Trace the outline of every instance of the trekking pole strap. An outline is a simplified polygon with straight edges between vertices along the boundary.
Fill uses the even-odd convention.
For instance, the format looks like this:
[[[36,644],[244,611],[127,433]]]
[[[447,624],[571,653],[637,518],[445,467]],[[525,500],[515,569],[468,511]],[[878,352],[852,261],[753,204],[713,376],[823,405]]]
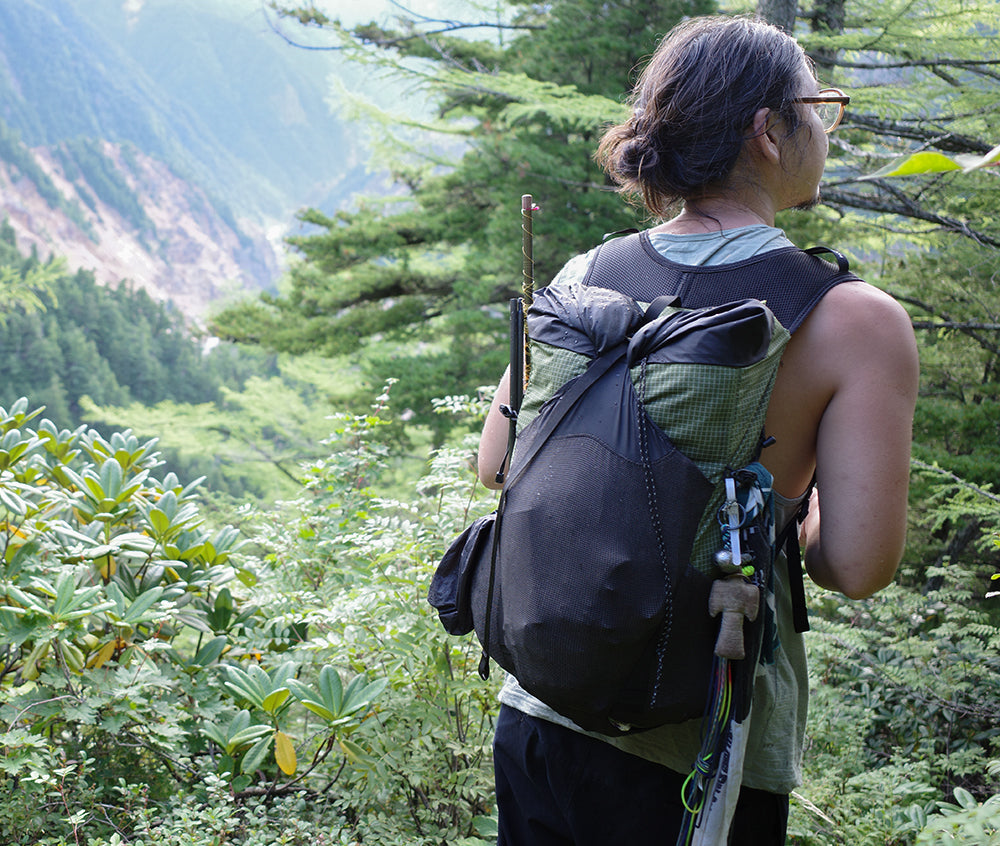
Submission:
[[[788,523],[777,540],[775,547],[779,550],[784,550],[786,559],[790,595],[792,602],[793,622],[795,633],[803,633],[810,630],[804,585],[801,550],[799,544],[799,527],[806,516],[815,482],[815,476],[810,483],[795,517]]]

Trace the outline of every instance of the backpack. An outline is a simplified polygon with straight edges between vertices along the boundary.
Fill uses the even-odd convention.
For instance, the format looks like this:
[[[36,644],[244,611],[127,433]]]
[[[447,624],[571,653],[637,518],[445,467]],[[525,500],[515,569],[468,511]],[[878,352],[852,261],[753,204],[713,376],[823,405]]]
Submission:
[[[435,572],[428,595],[448,632],[461,635],[474,629],[486,655],[516,677],[521,687],[584,729],[616,736],[704,715],[723,663],[731,716],[739,722],[748,714],[756,663],[773,637],[773,570],[776,547],[788,544],[791,585],[798,583],[796,628],[806,628],[795,520],[776,538],[770,475],[758,460],[766,442],[762,427],[781,354],[791,334],[829,287],[854,278],[839,253],[837,268],[801,250],[776,250],[750,262],[692,269],[665,261],[640,234],[605,243],[595,252],[582,282],[551,285],[537,292],[527,315],[532,371],[521,407],[507,410],[519,427],[496,512],[473,523],[451,546]],[[762,297],[729,297],[741,291],[780,296],[784,326]],[[709,274],[712,286],[693,284]]]

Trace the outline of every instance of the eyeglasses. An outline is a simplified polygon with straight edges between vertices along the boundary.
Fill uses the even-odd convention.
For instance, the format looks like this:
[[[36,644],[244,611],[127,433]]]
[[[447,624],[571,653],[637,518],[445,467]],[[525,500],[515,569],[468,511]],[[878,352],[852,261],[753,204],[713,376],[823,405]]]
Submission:
[[[830,133],[839,125],[843,117],[846,107],[850,101],[850,97],[840,90],[835,88],[822,89],[816,96],[798,98],[793,101],[813,105],[820,118],[825,132]]]

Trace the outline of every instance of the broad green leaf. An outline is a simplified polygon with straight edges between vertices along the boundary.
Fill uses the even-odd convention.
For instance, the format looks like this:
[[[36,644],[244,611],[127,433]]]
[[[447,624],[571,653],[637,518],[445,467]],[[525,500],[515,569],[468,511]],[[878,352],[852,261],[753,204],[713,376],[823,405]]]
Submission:
[[[121,465],[115,460],[109,458],[102,464],[100,472],[100,479],[101,485],[106,496],[110,498],[117,498],[121,491],[123,480],[123,473]]]
[[[7,596],[28,611],[43,614],[49,613],[47,607],[42,604],[34,597],[15,586],[9,585],[6,589]],[[17,612],[19,609],[11,607],[11,610]]]
[[[19,547],[9,542],[5,552],[5,556],[11,556],[6,568],[6,577],[13,580],[21,570],[27,560],[36,554],[41,543],[37,540],[31,540]],[[20,532],[14,528],[14,534],[19,536]]]
[[[163,587],[154,587],[139,595],[135,601],[129,606],[124,617],[125,621],[132,623],[138,622],[146,611],[156,602],[160,599],[164,591]]]
[[[263,710],[270,714],[276,713],[287,700],[290,695],[290,690],[286,687],[281,687],[268,694],[264,699],[262,704]]]
[[[351,764],[356,764],[362,763],[368,756],[363,747],[354,742],[344,738],[339,739],[339,745]]]
[[[74,594],[76,586],[75,579],[72,574],[67,572],[62,575],[57,585],[55,600],[53,611],[54,616],[60,617],[65,613],[70,610],[77,604],[74,600]]]
[[[6,486],[0,486],[0,505],[10,512],[19,516],[24,516],[27,512],[28,505],[25,500],[13,492]]]
[[[361,676],[357,676],[350,684],[345,695],[341,713],[345,715],[350,714],[367,707],[380,695],[387,685],[387,680],[382,679],[369,683]]]
[[[965,809],[973,809],[978,807],[978,803],[973,795],[967,790],[961,787],[957,787],[953,789],[953,794],[958,804]]]
[[[343,700],[343,687],[341,678],[338,672],[331,666],[324,666],[320,672],[318,680],[318,688],[324,705],[331,711],[339,717]]]
[[[223,734],[220,728],[214,724],[210,724],[206,726],[202,726],[200,730],[201,734],[213,741],[221,749],[225,749],[227,745],[227,738]]]
[[[236,667],[226,667],[227,680],[225,686],[242,698],[246,699],[258,708],[263,708],[264,701],[270,690],[262,688],[259,680],[240,668]],[[259,670],[258,666],[251,669]]]
[[[247,728],[250,724],[250,712],[245,709],[240,709],[230,722],[229,731],[230,736]]]
[[[893,162],[861,179],[874,179],[935,173],[957,170],[962,170],[962,166],[944,154],[928,151],[924,151]]]
[[[960,154],[950,157],[942,153],[931,151],[923,151],[894,161],[862,179],[873,179],[941,173],[958,170],[967,173],[985,167],[1000,164],[1000,144],[983,156]]]
[[[240,770],[245,773],[249,774],[254,772],[262,764],[270,749],[271,745],[271,738],[266,735],[259,740],[248,750],[240,764]]]
[[[192,663],[202,667],[209,665],[218,659],[227,645],[228,641],[227,636],[218,636],[205,643],[195,656]]]
[[[170,518],[163,512],[157,508],[153,508],[149,512],[148,516],[149,522],[157,536],[161,536],[165,534],[170,525]]]
[[[100,479],[87,471],[83,477],[83,483],[89,491],[94,500],[100,502],[106,498],[106,493]]]
[[[110,582],[106,587],[106,593],[109,599],[115,603],[117,616],[121,619],[126,615],[126,598],[120,587],[114,582]]]
[[[301,704],[309,710],[316,714],[326,721],[333,722],[337,721],[337,715],[316,701],[307,699],[300,699]]]
[[[230,754],[234,754],[248,745],[254,743],[263,737],[272,733],[272,729],[268,726],[264,725],[256,725],[247,727],[227,738],[227,740],[222,746]]]

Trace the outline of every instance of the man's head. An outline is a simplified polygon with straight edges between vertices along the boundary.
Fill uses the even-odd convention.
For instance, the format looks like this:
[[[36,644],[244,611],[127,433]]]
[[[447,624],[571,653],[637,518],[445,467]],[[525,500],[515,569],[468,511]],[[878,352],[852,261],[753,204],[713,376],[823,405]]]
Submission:
[[[625,190],[640,194],[650,212],[663,216],[677,200],[694,200],[725,185],[733,173],[746,139],[761,130],[753,125],[763,109],[769,110],[768,128],[779,126],[784,138],[792,138],[808,116],[796,98],[816,93],[805,89],[813,79],[810,62],[794,39],[774,26],[752,18],[715,16],[691,19],[668,33],[642,74],[630,98],[632,117],[607,131],[597,154],[610,176]]]

